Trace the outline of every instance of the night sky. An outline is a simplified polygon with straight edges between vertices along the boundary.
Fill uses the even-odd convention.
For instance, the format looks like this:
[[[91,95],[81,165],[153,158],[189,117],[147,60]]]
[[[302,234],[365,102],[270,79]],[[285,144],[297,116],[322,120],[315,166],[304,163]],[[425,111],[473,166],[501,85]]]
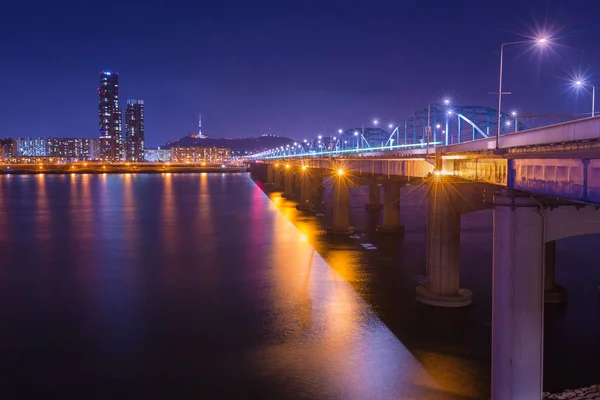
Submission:
[[[97,136],[97,91],[100,70],[119,72],[121,108],[129,97],[146,101],[146,143],[154,146],[196,131],[197,114],[202,111],[204,134],[229,137],[255,136],[269,132],[300,139],[367,123],[377,116],[383,123],[398,122],[414,109],[426,107],[427,102],[450,95],[455,103],[494,106],[497,98],[487,93],[497,91],[500,44],[547,32],[557,38],[550,48],[540,52],[525,46],[505,50],[505,90],[514,93],[504,98],[505,111],[515,108],[522,113],[589,113],[591,106],[590,94],[569,89],[569,77],[580,76],[591,80],[600,77],[600,1],[388,1],[335,2],[181,1],[97,1],[4,1],[0,10],[0,66],[3,94],[0,98],[0,137]]]

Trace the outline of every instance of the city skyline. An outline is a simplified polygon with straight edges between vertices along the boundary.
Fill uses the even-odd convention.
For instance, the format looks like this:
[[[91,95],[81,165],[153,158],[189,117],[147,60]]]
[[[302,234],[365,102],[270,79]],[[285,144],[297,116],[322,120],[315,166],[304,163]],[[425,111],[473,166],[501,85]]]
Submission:
[[[147,144],[152,147],[196,131],[197,110],[209,115],[204,132],[210,136],[229,137],[257,136],[268,131],[296,139],[319,134],[331,134],[339,128],[359,125],[379,116],[384,122],[396,122],[408,113],[448,94],[462,104],[494,106],[498,76],[499,44],[544,32],[559,39],[553,48],[541,54],[523,46],[505,53],[505,89],[513,93],[504,99],[504,111],[514,108],[526,113],[589,114],[589,92],[570,90],[570,78],[595,79],[599,57],[592,49],[600,35],[592,16],[597,4],[576,0],[569,8],[559,5],[515,7],[464,1],[460,7],[444,4],[429,11],[425,5],[361,5],[347,10],[332,3],[318,7],[307,4],[294,11],[271,6],[267,11],[239,3],[227,9],[217,5],[202,7],[184,2],[176,8],[154,5],[147,7],[139,21],[126,25],[120,16],[111,16],[114,28],[99,37],[91,28],[94,16],[77,7],[68,7],[68,1],[49,8],[40,3],[33,11],[12,3],[5,14],[12,16],[1,24],[8,32],[29,31],[20,41],[1,43],[4,54],[14,54],[14,60],[0,67],[0,74],[16,77],[7,84],[7,99],[1,100],[3,108],[13,110],[4,119],[0,136],[23,137],[52,136],[92,137],[95,130],[91,90],[98,70],[120,71],[129,81],[121,98],[142,98],[152,105],[146,122]],[[52,86],[60,87],[61,100],[39,108],[36,119],[26,118],[30,103],[37,104],[36,94],[48,72],[53,76]],[[47,30],[54,57],[42,75],[28,67],[40,62],[47,52],[39,47],[38,36]],[[49,29],[46,13],[64,26],[64,32]],[[448,26],[444,35],[417,26]],[[47,122],[53,118],[69,121],[66,129]],[[132,2],[124,6],[123,15],[136,6]],[[127,35],[130,30],[137,30],[145,35]],[[469,23],[450,24],[459,18]]]

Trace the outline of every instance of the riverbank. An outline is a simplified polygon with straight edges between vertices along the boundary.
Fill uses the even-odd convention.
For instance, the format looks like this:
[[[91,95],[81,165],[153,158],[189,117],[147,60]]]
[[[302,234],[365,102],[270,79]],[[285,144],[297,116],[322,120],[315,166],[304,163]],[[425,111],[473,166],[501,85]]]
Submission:
[[[543,395],[543,400],[565,399],[574,400],[582,400],[587,399],[596,400],[600,400],[600,385],[593,385],[588,387],[579,389],[569,390],[559,393],[550,394],[545,392]]]
[[[0,166],[0,175],[17,174],[95,174],[145,173],[147,174],[156,173],[196,173],[200,172],[215,173],[234,173],[247,172],[247,168],[242,166],[218,165],[207,165],[207,166],[183,164],[108,164],[83,163],[72,164],[46,164],[42,165],[32,164],[8,164]]]

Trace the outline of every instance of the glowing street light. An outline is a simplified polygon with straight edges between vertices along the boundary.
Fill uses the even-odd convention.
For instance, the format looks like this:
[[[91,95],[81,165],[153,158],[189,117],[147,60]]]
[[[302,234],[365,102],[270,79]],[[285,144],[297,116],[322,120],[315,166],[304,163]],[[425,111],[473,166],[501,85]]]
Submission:
[[[338,131],[339,134],[342,134],[343,132],[342,128],[341,130],[340,128]]]
[[[439,102],[438,101],[428,102],[427,122],[426,133],[426,145],[427,143],[426,152],[426,157],[428,154],[429,143],[431,131],[431,105],[434,104],[439,104]],[[442,100],[443,105],[449,105],[451,101],[447,98]],[[434,136],[434,140],[435,142],[435,138]]]
[[[542,37],[537,39],[531,40],[520,41],[503,43],[501,44],[500,55],[499,79],[498,102],[497,128],[496,139],[496,147],[497,152],[500,148],[499,144],[499,140],[501,129],[501,116],[502,90],[503,68],[503,54],[505,46],[522,44],[529,43],[533,43],[539,45],[544,45],[550,42],[548,37]]]
[[[510,115],[514,117],[515,128],[515,132],[519,131],[518,130],[518,113],[516,111],[512,111]]]
[[[378,125],[379,122],[378,119],[374,119],[373,122],[374,125]]]
[[[388,126],[389,129],[392,129],[393,128],[393,124],[390,123]]]
[[[340,176],[344,175],[344,170],[340,168],[340,169],[337,170],[337,174]]]
[[[594,117],[595,115],[595,86],[581,81],[582,80],[578,80],[574,83],[579,87],[591,87],[592,89],[592,109],[591,116]]]

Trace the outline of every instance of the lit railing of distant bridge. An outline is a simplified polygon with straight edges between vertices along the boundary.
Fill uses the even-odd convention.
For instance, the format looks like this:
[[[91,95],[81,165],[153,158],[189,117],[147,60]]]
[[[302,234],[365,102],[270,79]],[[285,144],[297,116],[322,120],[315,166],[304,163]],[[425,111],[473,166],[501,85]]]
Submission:
[[[366,153],[385,151],[415,149],[415,148],[424,149],[428,147],[426,143],[417,143],[415,144],[392,145],[375,147],[369,147],[354,149],[342,149],[318,151],[314,150],[306,152],[283,152],[274,154],[268,153],[259,153],[248,156],[248,158],[257,159],[269,159],[292,158],[298,158],[317,157],[341,155],[349,154]],[[429,148],[434,147],[437,145],[442,145],[444,142],[429,142]]]
[[[403,150],[428,149],[435,146],[455,144],[492,137],[498,131],[497,122],[497,111],[489,107],[477,106],[467,106],[432,103],[431,107],[418,110],[409,115],[399,124],[390,124],[391,133],[377,127],[377,121],[373,121],[375,127],[352,128],[338,131],[336,135],[329,136],[321,135],[312,140],[306,140],[249,155],[248,159],[269,159],[311,157],[327,157],[359,155],[364,153]],[[519,121],[517,113],[507,114],[502,113],[500,135],[528,129]]]

